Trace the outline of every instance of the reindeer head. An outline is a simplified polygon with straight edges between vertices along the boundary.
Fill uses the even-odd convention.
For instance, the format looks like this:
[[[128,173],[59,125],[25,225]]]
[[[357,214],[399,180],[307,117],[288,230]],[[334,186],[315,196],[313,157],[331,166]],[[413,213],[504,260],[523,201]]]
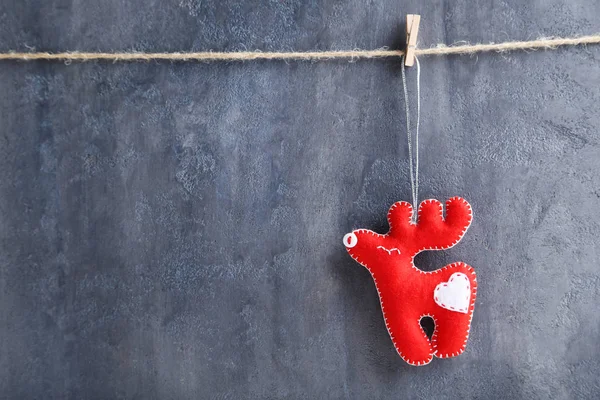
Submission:
[[[353,258],[372,272],[381,266],[400,265],[405,265],[408,260],[411,264],[415,255],[424,250],[442,250],[450,248],[460,241],[472,221],[472,209],[467,201],[459,197],[453,197],[446,202],[446,217],[444,218],[442,204],[436,200],[425,200],[419,206],[417,222],[413,222],[413,208],[409,203],[400,201],[392,205],[387,216],[390,227],[389,233],[383,235],[364,229],[359,229],[345,235],[343,241],[348,252]]]

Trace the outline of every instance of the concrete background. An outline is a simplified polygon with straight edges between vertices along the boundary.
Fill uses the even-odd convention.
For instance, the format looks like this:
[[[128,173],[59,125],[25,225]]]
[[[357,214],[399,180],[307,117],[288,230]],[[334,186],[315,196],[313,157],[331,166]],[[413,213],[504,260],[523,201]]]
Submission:
[[[456,398],[597,398],[600,391],[600,255],[598,247],[600,232],[600,45],[542,52],[422,58],[421,198],[462,195],[472,203],[476,220],[460,245],[448,251],[419,256],[417,264],[428,271],[458,260],[476,267],[480,284],[468,351],[454,360],[436,360],[424,368],[409,367],[397,356],[385,329],[374,285],[367,271],[348,257],[341,243],[342,234],[360,226],[386,232],[385,216],[390,203],[410,197],[399,64],[393,61],[261,62],[218,64],[1,62],[0,71],[0,399],[23,399]],[[595,0],[417,1],[289,1],[109,0],[98,2],[70,0],[1,0],[0,5],[0,50],[88,51],[299,50],[398,47],[401,41],[405,13],[422,13],[421,46],[460,41],[483,42],[600,32],[600,3]]]

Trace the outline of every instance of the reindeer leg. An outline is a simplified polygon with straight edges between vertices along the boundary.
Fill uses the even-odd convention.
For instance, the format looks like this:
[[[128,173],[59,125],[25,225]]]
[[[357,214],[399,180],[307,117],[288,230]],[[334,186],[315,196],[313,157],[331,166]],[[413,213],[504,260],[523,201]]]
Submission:
[[[426,335],[420,324],[420,317],[415,316],[411,317],[404,316],[403,320],[396,323],[394,327],[388,326],[392,340],[397,351],[404,361],[412,365],[421,366],[428,364],[432,360],[434,351],[431,343],[429,339]]]
[[[439,275],[440,282],[446,282],[453,274],[458,272],[464,274],[469,278],[471,294],[468,312],[464,313],[437,307],[434,315],[435,329],[432,339],[432,344],[435,352],[435,356],[439,358],[446,358],[458,356],[465,350],[470,328],[473,313],[477,287],[476,276],[474,270],[469,266],[463,263],[456,263],[441,269]]]

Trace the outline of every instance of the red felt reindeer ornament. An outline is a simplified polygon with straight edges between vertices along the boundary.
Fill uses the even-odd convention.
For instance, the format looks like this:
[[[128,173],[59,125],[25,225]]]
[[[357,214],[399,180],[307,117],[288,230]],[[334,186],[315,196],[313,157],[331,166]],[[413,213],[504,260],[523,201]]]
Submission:
[[[425,272],[415,267],[413,260],[419,252],[427,250],[444,250],[453,247],[462,237],[471,223],[472,213],[470,205],[463,198],[455,197],[446,202],[446,215],[444,219],[442,204],[436,200],[423,200],[418,211],[418,223],[413,223],[413,208],[408,202],[396,202],[390,209],[388,216],[390,231],[384,235],[365,229],[359,229],[345,235],[343,240],[349,254],[358,262],[368,269],[372,276],[379,295],[385,323],[398,354],[408,363],[414,365],[427,365],[434,356],[441,358],[453,357],[462,353],[465,349],[473,313],[477,287],[475,272],[470,266],[460,261],[431,272]],[[426,316],[431,317],[436,325],[431,340],[426,336],[420,324],[421,319]]]
[[[345,235],[342,241],[351,257],[368,269],[372,276],[379,296],[386,326],[398,354],[409,364],[419,366],[428,364],[434,357],[443,358],[458,356],[466,349],[477,289],[476,275],[473,269],[465,263],[457,262],[431,272],[422,271],[414,265],[414,258],[418,253],[428,250],[446,250],[457,244],[470,226],[473,216],[471,205],[461,197],[453,197],[446,202],[446,211],[438,200],[426,200],[421,203],[415,216],[411,203],[401,201],[392,205],[387,216],[390,228],[388,234],[379,234],[366,229],[359,229]],[[413,204],[417,205],[418,185],[418,133],[420,104],[417,108],[417,128],[415,136],[416,151],[415,172],[413,177],[412,146],[404,65],[402,70],[407,116],[407,130],[409,146],[410,170]],[[432,317],[435,327],[430,340],[419,323],[425,317]],[[417,59],[417,98],[419,98],[419,64]]]

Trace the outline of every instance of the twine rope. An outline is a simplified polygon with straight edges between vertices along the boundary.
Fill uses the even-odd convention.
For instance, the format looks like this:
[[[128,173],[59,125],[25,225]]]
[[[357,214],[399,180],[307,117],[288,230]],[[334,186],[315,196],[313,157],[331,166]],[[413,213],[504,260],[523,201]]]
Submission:
[[[417,57],[415,57],[417,79],[416,84],[417,112],[415,133],[414,160],[414,168],[413,165],[412,132],[411,133],[410,113],[409,100],[405,68],[404,58],[403,56],[401,65],[403,89],[405,102],[406,120],[406,127],[408,143],[409,167],[411,186],[411,190],[413,206],[413,212],[412,219],[413,223],[416,223],[418,206],[419,152],[419,145],[420,109],[420,64]]]
[[[374,50],[314,51],[302,52],[269,52],[253,51],[231,52],[163,52],[157,53],[135,52],[117,52],[113,53],[101,52],[81,52],[73,51],[57,53],[41,52],[10,52],[0,53],[0,60],[9,60],[32,61],[36,60],[57,61],[99,61],[103,60],[116,62],[137,61],[157,61],[161,60],[176,61],[240,61],[263,60],[304,60],[311,61],[341,59],[352,59],[350,60],[395,57],[400,57],[404,56],[404,51],[382,48]],[[561,46],[574,46],[592,44],[600,44],[600,34],[585,36],[565,38],[555,37],[538,39],[530,41],[512,41],[500,43],[448,45],[440,44],[430,48],[417,48],[415,52],[416,56],[463,54],[467,55],[484,52],[505,52],[519,50],[555,49]]]

